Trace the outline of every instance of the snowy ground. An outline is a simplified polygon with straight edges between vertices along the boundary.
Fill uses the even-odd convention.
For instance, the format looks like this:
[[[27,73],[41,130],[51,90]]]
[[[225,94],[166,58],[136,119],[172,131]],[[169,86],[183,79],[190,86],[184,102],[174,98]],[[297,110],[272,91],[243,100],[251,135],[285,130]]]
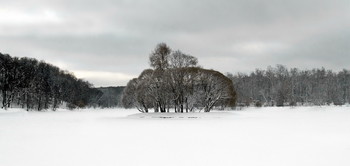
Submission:
[[[17,110],[4,111],[0,109],[0,166],[130,166],[251,166],[350,166],[350,107],[310,107],[288,108],[251,108],[240,111],[193,114],[140,114],[135,110],[91,110],[47,112],[28,112]]]

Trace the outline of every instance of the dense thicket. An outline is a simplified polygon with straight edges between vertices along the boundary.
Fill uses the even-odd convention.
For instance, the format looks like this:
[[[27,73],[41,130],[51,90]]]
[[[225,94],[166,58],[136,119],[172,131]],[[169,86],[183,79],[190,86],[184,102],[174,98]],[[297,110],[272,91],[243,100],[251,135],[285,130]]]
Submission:
[[[89,82],[78,79],[72,74],[61,70],[59,68],[45,62],[30,58],[22,58],[12,57],[7,54],[0,53],[0,87],[2,108],[5,109],[14,105],[29,110],[34,110],[32,109],[40,110],[52,108],[54,110],[60,106],[64,101],[69,108],[84,107],[88,106],[91,103],[96,103],[101,94],[100,90],[93,89],[91,84]]]
[[[196,109],[203,110],[207,113],[215,107],[233,107],[236,102],[236,94],[233,85],[233,83],[229,78],[217,71],[203,69],[197,66],[198,61],[195,57],[185,54],[180,51],[173,51],[165,44],[161,42],[150,55],[150,64],[153,69],[147,69],[142,72],[138,78],[135,78],[129,81],[124,91],[122,100],[123,106],[127,108],[136,107],[142,112],[148,113],[150,108],[152,108],[157,112],[169,112],[171,108],[176,112],[180,112],[180,113],[193,111]]]
[[[310,70],[301,70],[296,68],[288,69],[284,66],[278,65],[275,67],[269,67],[265,70],[256,69],[256,71],[249,74],[250,75],[239,73],[235,75],[229,74],[227,75],[233,80],[235,88],[237,91],[237,102],[241,105],[255,105],[259,106],[264,105],[268,106],[305,105],[324,105],[329,104],[342,105],[346,103],[350,103],[350,71],[344,69],[344,70],[337,73],[323,68]]]

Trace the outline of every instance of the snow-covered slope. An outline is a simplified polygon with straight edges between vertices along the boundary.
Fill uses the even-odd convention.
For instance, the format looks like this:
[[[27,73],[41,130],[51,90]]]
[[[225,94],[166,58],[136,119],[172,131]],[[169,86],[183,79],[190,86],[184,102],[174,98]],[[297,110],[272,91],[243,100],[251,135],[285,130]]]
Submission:
[[[208,165],[217,166],[308,166],[350,166],[350,107],[307,107],[287,108],[249,108],[241,111],[225,112],[178,114],[140,114],[135,110],[124,110],[120,109],[112,110],[84,110],[72,111],[60,110],[56,112],[27,112],[20,110],[0,111],[0,166],[117,166],[121,165],[139,166],[204,166]]]

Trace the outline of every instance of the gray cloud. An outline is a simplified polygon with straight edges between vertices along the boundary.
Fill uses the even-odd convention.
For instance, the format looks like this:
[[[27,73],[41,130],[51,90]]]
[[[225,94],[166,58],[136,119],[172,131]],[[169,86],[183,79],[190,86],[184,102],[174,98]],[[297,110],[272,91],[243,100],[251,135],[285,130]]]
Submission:
[[[350,2],[346,0],[297,0],[291,1],[269,0],[265,1],[255,0],[219,0],[215,1],[207,0],[200,1],[196,0],[103,0],[99,1],[91,0],[30,0],[22,1],[18,0],[6,1],[0,0],[0,38],[1,52],[9,53],[14,56],[29,56],[44,60],[76,73],[78,77],[85,78],[97,86],[104,85],[125,85],[128,79],[139,74],[143,69],[148,67],[148,55],[158,42],[167,42],[172,48],[181,50],[199,58],[200,63],[203,67],[216,69],[222,72],[248,72],[258,68],[265,68],[270,65],[284,64],[290,67],[311,68],[324,66],[331,69],[338,70],[348,67],[346,62],[350,60],[349,49],[350,29]]]

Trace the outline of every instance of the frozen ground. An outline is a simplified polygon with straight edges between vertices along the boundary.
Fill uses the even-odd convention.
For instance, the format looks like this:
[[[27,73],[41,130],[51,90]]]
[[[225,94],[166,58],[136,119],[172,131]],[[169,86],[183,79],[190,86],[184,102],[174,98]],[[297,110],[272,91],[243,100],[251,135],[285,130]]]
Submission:
[[[241,111],[193,114],[140,114],[135,110],[93,110],[46,112],[28,112],[17,110],[4,111],[0,109],[0,166],[155,166],[303,166],[350,166],[350,107],[313,107],[291,108],[251,108]]]

